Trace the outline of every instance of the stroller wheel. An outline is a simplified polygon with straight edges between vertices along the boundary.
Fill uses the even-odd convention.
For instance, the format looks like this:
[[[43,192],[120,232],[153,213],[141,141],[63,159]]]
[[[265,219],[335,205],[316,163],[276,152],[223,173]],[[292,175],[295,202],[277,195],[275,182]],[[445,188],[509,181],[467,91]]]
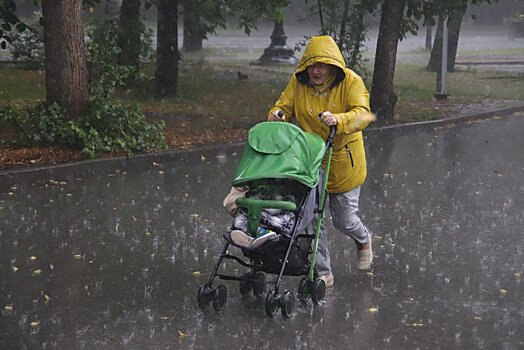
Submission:
[[[313,282],[312,299],[315,304],[318,304],[324,299],[326,288],[325,282],[321,279],[317,279]]]
[[[239,291],[241,295],[241,296],[245,296],[249,294],[251,292],[252,288],[251,282],[250,279],[252,278],[252,274],[250,273],[244,273],[239,283]]]
[[[281,308],[282,316],[287,319],[287,318],[291,317],[294,311],[295,305],[295,298],[292,292],[286,291],[283,295],[281,299]]]
[[[261,296],[265,293],[266,287],[266,279],[265,275],[261,272],[257,272],[255,275],[253,286],[253,292],[256,297],[260,297]]]
[[[227,301],[227,290],[225,286],[223,285],[219,285],[214,291],[213,302],[213,306],[216,311],[220,311],[225,305]]]
[[[277,294],[275,291],[271,291],[267,294],[265,302],[265,309],[266,313],[268,316],[273,318],[278,308],[278,299]]]
[[[306,303],[308,302],[311,297],[311,287],[312,283],[310,281],[309,282],[307,277],[304,277],[300,282],[298,289],[298,298],[301,302]]]
[[[201,310],[206,310],[209,305],[211,301],[211,289],[207,284],[203,284],[199,287],[198,292],[197,300],[198,304],[198,305]]]

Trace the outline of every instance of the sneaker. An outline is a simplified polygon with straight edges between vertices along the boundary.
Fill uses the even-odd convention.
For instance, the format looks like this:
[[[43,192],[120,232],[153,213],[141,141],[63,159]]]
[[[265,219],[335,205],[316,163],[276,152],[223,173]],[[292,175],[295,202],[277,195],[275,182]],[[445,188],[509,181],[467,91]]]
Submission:
[[[321,275],[319,278],[324,281],[326,287],[332,287],[334,284],[334,275],[330,272],[327,274]]]
[[[277,233],[271,230],[261,227],[260,226],[257,230],[257,234],[255,238],[251,244],[251,248],[254,249],[259,247],[266,243],[268,241],[276,238],[277,237]]]
[[[372,243],[372,239],[370,235],[368,235],[369,248],[367,249],[361,249],[357,250],[357,266],[359,270],[363,271],[367,271],[371,269],[372,262],[373,260]]]
[[[239,247],[250,248],[254,238],[240,230],[232,230],[230,235],[231,239],[232,242]]]

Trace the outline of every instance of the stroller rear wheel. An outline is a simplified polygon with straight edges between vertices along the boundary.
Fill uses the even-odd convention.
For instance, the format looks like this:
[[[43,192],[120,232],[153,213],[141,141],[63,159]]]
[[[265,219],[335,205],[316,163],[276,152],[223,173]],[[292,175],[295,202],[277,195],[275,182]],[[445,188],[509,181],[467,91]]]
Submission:
[[[216,311],[220,311],[225,305],[227,301],[227,290],[225,286],[224,285],[220,285],[214,290],[213,301],[213,306]]]
[[[312,301],[316,304],[318,304],[324,299],[325,295],[326,287],[325,282],[321,279],[317,279],[313,282],[312,295]]]
[[[273,318],[278,308],[278,299],[276,291],[271,291],[267,294],[265,302],[265,309],[266,313],[268,316]]]
[[[266,287],[266,279],[265,275],[261,272],[257,272],[255,275],[253,286],[253,293],[256,297],[260,297],[261,296],[265,293]]]
[[[298,298],[301,302],[306,303],[308,302],[311,297],[311,294],[312,284],[308,279],[307,277],[304,277],[300,282],[298,289]]]
[[[239,284],[239,291],[241,295],[241,296],[245,296],[249,294],[251,291],[253,287],[250,280],[253,274],[249,273],[244,273],[241,278]]]
[[[291,317],[294,311],[295,305],[295,298],[292,292],[286,291],[283,295],[280,301],[281,301],[281,308],[282,316],[287,319],[287,318]]]

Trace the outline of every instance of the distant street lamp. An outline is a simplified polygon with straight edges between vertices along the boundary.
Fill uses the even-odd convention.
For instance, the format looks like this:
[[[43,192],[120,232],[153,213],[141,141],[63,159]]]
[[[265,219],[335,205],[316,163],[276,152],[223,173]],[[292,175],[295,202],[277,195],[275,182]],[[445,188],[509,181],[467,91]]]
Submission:
[[[271,38],[271,42],[269,47],[265,49],[263,54],[254,64],[262,65],[281,64],[288,64],[295,65],[298,61],[294,55],[294,51],[287,46],[286,41],[287,37],[284,32],[283,21],[275,20],[274,24],[274,28],[270,38]]]
[[[447,89],[447,71],[448,47],[448,29],[447,25],[448,21],[448,17],[444,19],[438,19],[443,21],[442,42],[442,49],[441,68],[437,72],[436,92],[434,96],[438,100],[446,100],[448,96]]]

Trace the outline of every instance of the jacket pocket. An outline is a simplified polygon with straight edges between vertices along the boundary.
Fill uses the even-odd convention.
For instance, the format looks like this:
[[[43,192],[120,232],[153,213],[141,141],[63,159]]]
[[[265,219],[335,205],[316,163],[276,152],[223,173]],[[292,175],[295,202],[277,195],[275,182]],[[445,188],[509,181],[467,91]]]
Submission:
[[[350,148],[350,144],[359,141],[357,140],[351,140],[353,141],[349,141],[344,147],[346,151],[347,155],[351,162],[351,167],[353,167],[355,166],[353,156]]]
[[[351,167],[354,167],[354,162],[352,154],[348,144],[346,145],[345,146],[345,147],[347,154],[350,159],[351,163]]]

